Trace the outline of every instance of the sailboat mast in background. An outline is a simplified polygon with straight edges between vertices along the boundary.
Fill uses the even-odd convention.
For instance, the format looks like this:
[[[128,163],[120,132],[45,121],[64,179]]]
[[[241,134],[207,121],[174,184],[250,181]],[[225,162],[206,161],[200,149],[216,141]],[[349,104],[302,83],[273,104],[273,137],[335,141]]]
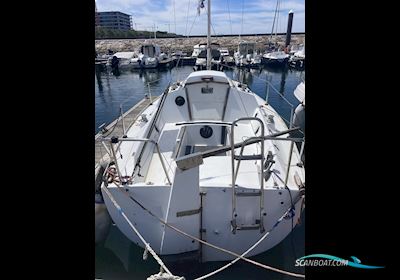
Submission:
[[[211,70],[211,3],[210,5],[211,0],[207,0],[208,3],[206,4],[208,5],[207,10],[208,19],[207,36],[207,70]]]

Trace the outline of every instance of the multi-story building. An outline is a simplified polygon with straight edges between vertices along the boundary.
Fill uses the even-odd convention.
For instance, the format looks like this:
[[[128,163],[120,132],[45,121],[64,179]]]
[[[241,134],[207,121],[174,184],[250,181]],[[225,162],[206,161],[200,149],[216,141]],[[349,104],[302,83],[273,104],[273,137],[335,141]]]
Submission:
[[[96,27],[99,26],[99,18],[97,10],[97,5],[95,1],[95,25]]]
[[[96,12],[96,25],[102,27],[112,29],[124,30],[128,30],[132,29],[132,19],[130,15],[117,11],[108,11],[106,12]]]

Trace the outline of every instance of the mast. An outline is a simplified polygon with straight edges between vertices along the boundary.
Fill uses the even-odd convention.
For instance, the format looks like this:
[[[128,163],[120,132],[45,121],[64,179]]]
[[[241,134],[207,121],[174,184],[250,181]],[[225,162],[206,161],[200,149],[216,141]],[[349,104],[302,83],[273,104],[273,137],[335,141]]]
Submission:
[[[270,42],[272,41],[273,31],[274,33],[274,28],[276,17],[277,12],[278,10],[278,6],[279,0],[277,0],[275,11],[274,16],[272,27],[271,33],[270,36]]]
[[[276,1],[278,2],[277,14],[276,25],[275,34],[275,38],[277,38],[277,33],[279,21],[280,7],[280,0]]]
[[[211,6],[210,4],[211,0],[209,0],[207,1],[208,7],[207,6],[208,14],[208,21],[207,38],[207,70],[211,70],[211,39],[210,35],[211,31]]]

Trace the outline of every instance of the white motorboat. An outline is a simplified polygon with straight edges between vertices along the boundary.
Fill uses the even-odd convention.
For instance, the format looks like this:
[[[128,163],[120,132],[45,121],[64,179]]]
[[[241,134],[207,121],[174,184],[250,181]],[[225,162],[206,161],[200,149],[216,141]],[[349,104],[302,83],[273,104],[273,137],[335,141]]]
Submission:
[[[293,56],[290,57],[289,61],[289,65],[294,68],[300,69],[304,69],[305,67],[305,46],[302,46],[302,48],[294,53]]]
[[[219,49],[221,56],[221,62],[222,64],[230,66],[235,65],[235,62],[233,56],[231,56],[228,49],[226,48],[221,48]]]
[[[197,58],[202,51],[207,50],[207,43],[204,42],[194,45],[192,55],[193,58]],[[217,43],[211,43],[211,49],[218,49],[220,45]]]
[[[116,65],[113,66],[113,58],[115,61],[115,57],[118,59],[118,69],[123,71],[125,70],[129,70],[131,69],[133,64],[132,61],[139,56],[134,52],[116,52],[118,53],[114,53],[111,57],[109,57],[106,66],[107,64],[107,68],[113,70],[113,69],[115,66]]]
[[[187,56],[187,53],[182,51],[183,50],[178,50],[176,51],[171,54],[171,58],[174,59],[179,59]]]
[[[194,58],[197,58],[200,53],[202,50],[206,50],[207,48],[207,44],[205,43],[202,43],[194,45],[192,55],[190,55]]]
[[[140,48],[140,52],[137,58],[133,59],[132,62],[132,68],[135,69],[157,68],[159,63],[160,58],[163,58],[163,56],[160,49],[160,46],[155,44],[149,43],[144,43]]]
[[[196,59],[195,66],[197,71],[198,70],[205,70],[207,67],[207,50],[202,50]],[[221,55],[219,50],[217,49],[211,49],[211,68],[215,70],[219,70],[221,65]]]
[[[239,67],[259,67],[261,63],[261,55],[260,55],[255,51],[255,47],[256,43],[243,41],[239,43],[237,52],[234,53],[235,65]]]

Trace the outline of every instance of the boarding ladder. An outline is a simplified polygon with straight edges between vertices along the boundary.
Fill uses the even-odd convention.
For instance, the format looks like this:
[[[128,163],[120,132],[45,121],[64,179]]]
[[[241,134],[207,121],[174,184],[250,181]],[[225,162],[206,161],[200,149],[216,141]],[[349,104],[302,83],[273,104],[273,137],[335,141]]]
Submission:
[[[265,160],[264,157],[264,125],[262,121],[258,118],[254,117],[245,117],[235,120],[231,125],[231,133],[230,137],[231,151],[232,175],[232,222],[231,220],[232,232],[235,234],[237,230],[254,230],[259,229],[261,233],[264,232],[263,220],[263,216],[265,216],[264,207],[264,174],[263,165]],[[242,160],[260,160],[260,190],[256,192],[239,192],[237,189],[236,181],[238,174],[240,164]],[[259,204],[259,218],[255,219],[254,223],[250,224],[244,224],[238,225],[236,220],[238,215],[237,210],[236,212],[237,199],[246,196],[260,196]],[[239,155],[235,155],[234,134],[234,127],[237,126],[237,123],[243,121],[259,121],[261,130],[261,135],[248,138],[242,143]],[[254,155],[243,155],[244,148],[250,140],[255,140],[259,138],[261,145],[261,153]],[[237,160],[237,166],[234,165]]]

